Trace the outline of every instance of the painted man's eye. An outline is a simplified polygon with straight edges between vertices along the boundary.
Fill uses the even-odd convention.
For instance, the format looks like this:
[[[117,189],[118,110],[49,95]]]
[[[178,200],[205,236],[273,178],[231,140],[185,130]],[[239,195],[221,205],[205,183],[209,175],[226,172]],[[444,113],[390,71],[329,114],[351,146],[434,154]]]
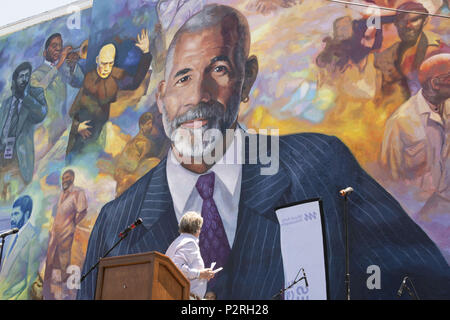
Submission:
[[[185,76],[181,78],[175,83],[178,84],[182,84],[189,80],[190,78],[190,76]]]
[[[220,65],[222,66],[218,66],[214,68],[214,72],[215,72],[219,73],[224,74],[228,72],[228,68],[226,66]]]

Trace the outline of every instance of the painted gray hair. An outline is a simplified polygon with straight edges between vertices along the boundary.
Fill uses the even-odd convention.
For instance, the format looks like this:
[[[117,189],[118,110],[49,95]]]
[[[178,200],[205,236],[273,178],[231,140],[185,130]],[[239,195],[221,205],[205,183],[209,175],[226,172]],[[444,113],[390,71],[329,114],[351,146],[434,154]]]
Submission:
[[[166,58],[165,71],[165,77],[167,81],[170,72],[172,71],[175,48],[178,41],[184,33],[193,33],[201,31],[211,27],[228,25],[234,21],[238,38],[237,41],[237,49],[234,53],[234,60],[238,68],[242,68],[244,70],[246,60],[248,56],[250,48],[250,32],[248,23],[246,17],[237,10],[228,6],[215,4],[211,4],[206,6],[200,11],[187,20],[185,24],[177,31],[169,46]],[[227,34],[221,34],[226,38],[227,38]]]

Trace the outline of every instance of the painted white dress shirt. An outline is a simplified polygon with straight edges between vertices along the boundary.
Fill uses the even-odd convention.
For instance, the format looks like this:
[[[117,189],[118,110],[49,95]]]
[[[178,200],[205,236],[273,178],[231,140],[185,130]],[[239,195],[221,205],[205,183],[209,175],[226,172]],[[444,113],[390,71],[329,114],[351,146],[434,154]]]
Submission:
[[[230,247],[232,247],[236,231],[241,187],[242,171],[242,144],[243,134],[240,129],[236,129],[233,142],[230,145],[222,158],[209,170],[202,174],[197,174],[190,171],[181,166],[173,154],[172,149],[169,153],[166,166],[168,183],[173,202],[177,220],[179,222],[184,214],[189,211],[201,212],[203,201],[195,187],[197,181],[200,176],[211,172],[215,172],[215,181],[213,197],[221,217]]]

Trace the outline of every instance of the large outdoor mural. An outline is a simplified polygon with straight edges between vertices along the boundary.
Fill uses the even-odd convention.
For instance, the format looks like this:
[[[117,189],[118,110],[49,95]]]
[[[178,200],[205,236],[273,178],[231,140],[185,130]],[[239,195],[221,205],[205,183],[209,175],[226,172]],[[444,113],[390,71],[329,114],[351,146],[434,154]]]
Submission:
[[[168,77],[174,64],[173,56],[179,53],[171,46],[180,28],[196,31],[202,23],[184,25],[211,4],[230,6],[242,14],[249,26],[248,61],[246,72],[251,74],[244,84],[245,97],[238,101],[238,122],[243,129],[278,129],[281,136],[306,132],[319,133],[338,137],[348,148],[364,169],[397,200],[403,209],[438,247],[446,261],[450,262],[450,88],[450,19],[424,15],[428,13],[450,16],[448,2],[443,0],[411,1],[362,1],[363,3],[416,12],[415,14],[344,5],[324,0],[95,0],[92,8],[81,12],[80,29],[67,29],[67,15],[42,23],[0,38],[0,152],[0,230],[19,227],[19,233],[6,237],[0,273],[0,299],[76,299],[78,290],[75,284],[85,261],[89,238],[103,206],[114,199],[118,199],[144,175],[165,160],[171,146],[167,128],[168,107],[177,99],[184,99],[180,104],[187,105],[196,92],[194,88],[188,94],[172,91]],[[185,68],[177,74],[178,80],[173,86],[182,86],[191,76]],[[217,73],[226,74],[226,67],[214,66]],[[231,62],[221,55],[217,61]],[[221,34],[231,43],[235,38]],[[214,20],[205,18],[204,25]],[[189,52],[189,41],[184,49]]]
[[[50,266],[57,264],[60,270],[69,265],[81,265],[90,227],[88,218],[81,221],[88,211],[93,218],[96,213],[86,206],[86,194],[83,190],[66,198],[63,191],[76,189],[63,174],[65,167],[64,151],[67,145],[70,122],[69,111],[83,80],[85,73],[91,9],[77,12],[77,27],[69,28],[69,20],[73,18],[71,14],[47,21],[3,37],[0,41],[0,53],[2,61],[0,71],[2,75],[1,86],[1,146],[0,229],[19,228],[19,233],[6,239],[2,260],[0,290],[0,299],[37,299],[41,297],[46,262]],[[55,272],[47,280],[56,282],[67,273]],[[83,185],[83,174],[76,172],[74,184]],[[52,258],[47,259],[47,247],[51,253]],[[70,224],[71,217],[76,219],[76,225]]]

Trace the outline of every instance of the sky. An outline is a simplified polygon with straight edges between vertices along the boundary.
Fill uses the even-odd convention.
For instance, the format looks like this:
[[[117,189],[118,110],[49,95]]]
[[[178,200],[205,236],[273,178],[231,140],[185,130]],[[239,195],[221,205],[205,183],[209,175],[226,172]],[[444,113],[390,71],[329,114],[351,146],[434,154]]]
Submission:
[[[37,1],[29,0],[15,0],[11,1],[2,1],[2,10],[0,10],[0,27],[22,20],[59,7],[75,2],[77,0],[41,0]]]

